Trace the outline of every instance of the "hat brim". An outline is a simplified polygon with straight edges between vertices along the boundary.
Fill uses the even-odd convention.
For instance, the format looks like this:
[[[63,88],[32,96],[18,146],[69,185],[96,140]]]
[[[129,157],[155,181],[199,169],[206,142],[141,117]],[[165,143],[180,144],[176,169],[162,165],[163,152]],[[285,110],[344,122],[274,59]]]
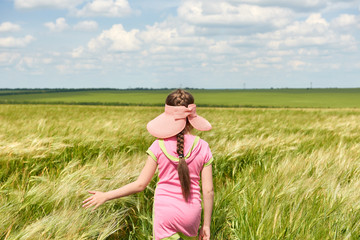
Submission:
[[[176,135],[184,129],[186,125],[186,118],[182,119],[175,119],[172,115],[165,113],[159,114],[159,116],[152,120],[147,124],[147,129],[150,134],[158,138],[168,138]],[[204,118],[198,115],[194,117],[188,117],[190,124],[196,129],[202,131],[209,131],[212,127],[210,123]]]
[[[190,124],[196,129],[202,131],[208,131],[212,129],[212,127],[210,123],[204,118],[198,115],[195,117],[188,117]]]
[[[183,130],[185,128],[186,124],[186,119],[179,119],[175,120],[173,116],[165,113],[162,113],[157,117],[149,122],[147,125],[147,130],[154,136],[158,138],[168,138],[173,136],[177,134]]]

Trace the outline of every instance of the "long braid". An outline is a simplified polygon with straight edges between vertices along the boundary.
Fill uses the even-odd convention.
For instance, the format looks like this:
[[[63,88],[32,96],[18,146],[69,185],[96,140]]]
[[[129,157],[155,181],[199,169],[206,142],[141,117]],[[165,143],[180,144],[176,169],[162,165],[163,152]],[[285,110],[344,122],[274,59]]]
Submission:
[[[177,151],[179,158],[179,163],[177,168],[179,176],[180,184],[181,182],[182,193],[186,201],[188,201],[190,194],[190,178],[189,169],[186,162],[184,158],[184,130],[183,130],[178,134],[177,135]]]
[[[190,189],[191,187],[190,182],[190,178],[189,169],[185,160],[184,155],[184,136],[185,130],[189,125],[187,125],[181,132],[177,134],[177,151],[179,158],[179,163],[177,168],[183,196],[186,201],[188,201],[190,194]],[[173,106],[183,106],[187,107],[190,104],[194,103],[194,99],[192,95],[184,90],[178,89],[169,95],[166,100],[166,104]]]

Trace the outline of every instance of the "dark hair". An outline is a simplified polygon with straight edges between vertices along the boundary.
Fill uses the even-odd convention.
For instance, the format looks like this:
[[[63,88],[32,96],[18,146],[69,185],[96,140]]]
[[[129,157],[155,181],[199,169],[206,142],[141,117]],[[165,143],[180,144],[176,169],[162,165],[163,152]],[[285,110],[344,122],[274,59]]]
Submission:
[[[179,133],[177,135],[177,151],[179,158],[179,163],[177,168],[183,196],[186,201],[188,201],[190,194],[190,178],[189,169],[186,162],[184,158],[184,134],[186,130],[190,130],[191,126],[187,120],[186,127]],[[188,92],[181,89],[178,89],[168,95],[166,99],[166,104],[172,106],[183,106],[188,107],[188,105],[194,103],[194,99],[192,95]]]

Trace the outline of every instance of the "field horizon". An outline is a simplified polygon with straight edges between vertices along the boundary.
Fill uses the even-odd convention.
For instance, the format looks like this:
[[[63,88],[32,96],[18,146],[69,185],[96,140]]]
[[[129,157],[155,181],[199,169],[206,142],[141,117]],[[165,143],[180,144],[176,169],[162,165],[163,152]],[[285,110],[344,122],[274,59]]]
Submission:
[[[265,108],[360,108],[360,88],[297,88],[265,89],[199,89],[183,88],[194,94],[196,105],[206,107],[225,107]],[[0,89],[0,104],[50,104],[73,105],[99,105],[122,106],[163,106],[165,97],[174,89],[167,88],[159,89],[149,89],[145,88],[129,89],[97,88],[63,89],[33,88],[35,89]]]

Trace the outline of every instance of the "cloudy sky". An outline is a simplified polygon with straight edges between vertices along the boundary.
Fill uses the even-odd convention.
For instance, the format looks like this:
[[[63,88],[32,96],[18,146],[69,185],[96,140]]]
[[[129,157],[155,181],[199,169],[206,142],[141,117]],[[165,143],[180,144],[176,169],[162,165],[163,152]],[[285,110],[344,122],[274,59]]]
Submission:
[[[89,88],[100,87],[123,88],[148,87],[241,88],[273,88],[340,87],[360,87],[360,0],[182,0],[45,0],[0,0],[0,88]]]

